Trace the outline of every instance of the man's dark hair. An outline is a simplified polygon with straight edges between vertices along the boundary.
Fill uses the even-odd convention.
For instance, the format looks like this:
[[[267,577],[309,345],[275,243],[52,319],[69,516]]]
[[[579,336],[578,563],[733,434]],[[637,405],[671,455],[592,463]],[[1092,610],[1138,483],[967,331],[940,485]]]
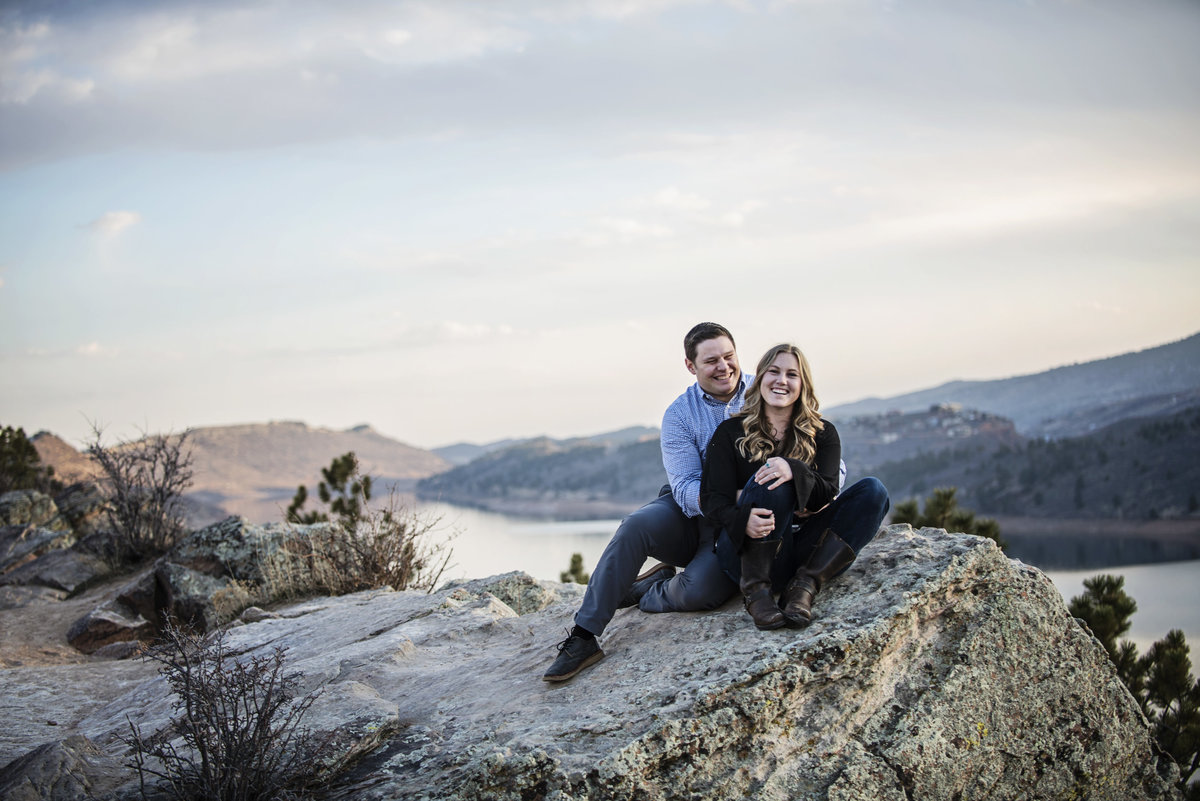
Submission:
[[[726,328],[716,323],[710,322],[703,322],[696,325],[686,334],[684,341],[685,355],[689,362],[695,362],[698,347],[702,342],[720,337],[726,337],[736,346],[734,339]]]

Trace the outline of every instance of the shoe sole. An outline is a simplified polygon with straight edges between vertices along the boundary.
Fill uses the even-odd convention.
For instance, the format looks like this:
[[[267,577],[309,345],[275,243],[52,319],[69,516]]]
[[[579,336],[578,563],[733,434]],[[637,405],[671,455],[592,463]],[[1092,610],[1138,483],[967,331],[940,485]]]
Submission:
[[[787,622],[786,619],[775,624],[759,625],[756,621],[755,625],[758,630],[763,631],[769,631],[776,630],[785,626]]]
[[[662,572],[668,570],[674,570],[674,566],[664,563],[659,563],[639,575],[635,578],[635,582],[644,580],[659,572]]]
[[[549,682],[560,682],[568,680],[572,678],[583,670],[601,660],[605,655],[602,650],[599,650],[590,656],[571,672],[557,676],[543,675],[542,680]]]

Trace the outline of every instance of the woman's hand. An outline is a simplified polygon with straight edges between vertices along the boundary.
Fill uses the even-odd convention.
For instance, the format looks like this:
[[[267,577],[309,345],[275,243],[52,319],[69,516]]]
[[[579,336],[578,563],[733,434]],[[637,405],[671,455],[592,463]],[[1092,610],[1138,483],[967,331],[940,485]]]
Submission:
[[[775,522],[773,512],[769,509],[754,507],[750,511],[746,527],[746,536],[755,539],[760,539],[769,535],[774,529]]]
[[[771,491],[791,481],[793,477],[790,465],[785,459],[777,457],[771,457],[759,468],[754,477],[755,482]]]

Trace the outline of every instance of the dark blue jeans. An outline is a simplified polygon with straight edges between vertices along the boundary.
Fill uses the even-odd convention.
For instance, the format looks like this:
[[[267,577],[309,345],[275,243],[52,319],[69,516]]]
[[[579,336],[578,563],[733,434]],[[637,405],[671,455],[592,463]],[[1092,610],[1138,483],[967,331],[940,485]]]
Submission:
[[[874,538],[890,508],[890,501],[886,488],[878,479],[868,476],[845,490],[830,504],[812,516],[802,519],[796,528],[780,525],[781,512],[774,508],[775,499],[758,494],[760,490],[768,496],[775,495],[749,480],[747,491],[753,484],[757,493],[748,496],[745,489],[738,505],[746,505],[748,497],[752,505],[775,510],[777,526],[768,539],[782,539],[782,544],[772,567],[772,581],[775,591],[782,591],[797,569],[806,564],[821,534],[830,528],[857,553]],[[740,558],[726,532],[722,531],[716,545],[718,558],[725,573],[736,583],[740,577]],[[794,501],[784,514],[790,519]]]
[[[688,518],[668,492],[627,516],[621,523],[593,570],[582,604],[574,619],[577,624],[597,635],[602,634],[614,615],[618,604],[629,589],[646,559],[650,557],[675,566],[686,566],[684,570],[668,581],[659,582],[642,596],[638,606],[646,612],[696,611],[717,608],[736,591],[736,585],[730,584],[716,559],[710,535],[706,536],[697,523],[700,518]]]

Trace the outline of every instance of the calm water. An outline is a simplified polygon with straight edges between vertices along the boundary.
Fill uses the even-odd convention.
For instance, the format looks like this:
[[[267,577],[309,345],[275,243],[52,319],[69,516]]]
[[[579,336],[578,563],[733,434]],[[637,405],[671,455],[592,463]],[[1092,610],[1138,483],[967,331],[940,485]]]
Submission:
[[[1084,592],[1083,581],[1100,573],[1124,576],[1125,590],[1137,602],[1138,610],[1133,616],[1131,631],[1125,637],[1134,641],[1142,653],[1155,641],[1165,636],[1170,629],[1177,628],[1184,632],[1192,652],[1196,653],[1200,638],[1200,560],[1147,565],[1125,566],[1083,571],[1048,571],[1049,575],[1062,595],[1068,600]],[[1194,664],[1193,673],[1200,666]]]
[[[620,520],[557,522],[523,519],[442,504],[420,502],[416,507],[424,513],[441,516],[439,531],[457,531],[453,544],[453,558],[444,578],[476,578],[520,569],[539,579],[559,580],[559,573],[567,569],[572,553],[582,553],[585,571],[591,572]],[[1143,651],[1172,628],[1182,628],[1193,650],[1200,637],[1200,560],[1077,571],[1048,571],[1048,575],[1067,600],[1084,592],[1083,581],[1101,572],[1125,576],[1126,591],[1137,601],[1138,611],[1133,617],[1131,632],[1127,635]]]

